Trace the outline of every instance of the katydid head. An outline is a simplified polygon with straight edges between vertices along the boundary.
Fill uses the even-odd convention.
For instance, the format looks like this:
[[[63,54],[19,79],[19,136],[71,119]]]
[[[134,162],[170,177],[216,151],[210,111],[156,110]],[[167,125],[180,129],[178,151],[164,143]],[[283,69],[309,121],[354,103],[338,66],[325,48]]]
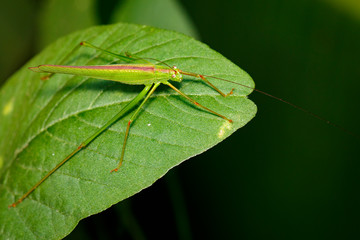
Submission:
[[[181,82],[183,78],[182,74],[181,73],[177,67],[175,66],[174,65],[171,69],[173,70],[171,74],[171,79],[172,81]]]

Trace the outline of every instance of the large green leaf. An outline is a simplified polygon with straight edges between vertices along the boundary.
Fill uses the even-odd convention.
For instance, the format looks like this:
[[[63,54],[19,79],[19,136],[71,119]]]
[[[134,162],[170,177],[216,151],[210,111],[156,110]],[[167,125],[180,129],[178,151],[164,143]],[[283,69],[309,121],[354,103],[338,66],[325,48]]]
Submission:
[[[256,112],[256,106],[246,97],[252,90],[217,80],[212,82],[226,93],[235,87],[234,95],[224,98],[206,84],[186,76],[181,84],[176,84],[182,91],[209,108],[234,120],[233,124],[190,104],[175,92],[165,87],[161,87],[144,106],[131,128],[123,165],[119,172],[110,174],[110,170],[116,167],[122,146],[126,123],[130,115],[126,115],[52,175],[16,208],[8,209],[7,206],[16,200],[85,139],[98,129],[141,91],[142,86],[134,86],[96,79],[57,74],[47,81],[40,81],[40,75],[29,71],[27,67],[42,64],[57,64],[82,40],[86,40],[94,44],[118,53],[127,51],[139,56],[156,58],[178,67],[183,70],[225,78],[253,87],[253,82],[249,75],[208,46],[182,34],[145,26],[125,24],[118,24],[108,26],[94,27],[68,36],[59,40],[47,48],[11,77],[1,90],[0,107],[0,136],[2,140],[0,146],[0,218],[1,224],[0,235],[9,239],[57,239],[66,236],[81,219],[101,211],[149,186],[166,173],[169,169],[217,144],[253,118]],[[70,56],[67,63],[74,65],[97,64],[113,64],[114,59],[87,48],[81,48]]]

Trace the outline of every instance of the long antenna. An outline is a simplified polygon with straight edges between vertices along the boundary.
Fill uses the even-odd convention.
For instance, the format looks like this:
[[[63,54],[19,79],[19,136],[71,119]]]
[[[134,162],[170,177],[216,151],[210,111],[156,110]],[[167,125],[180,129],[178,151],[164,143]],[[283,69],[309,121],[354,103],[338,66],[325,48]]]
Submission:
[[[276,100],[280,101],[293,107],[294,108],[299,110],[332,126],[342,131],[359,139],[360,139],[360,136],[349,130],[339,125],[332,122],[327,119],[320,116],[308,110],[290,102],[281,98],[275,96],[268,93],[252,87],[239,83],[229,80],[218,77],[207,75],[191,73],[192,72],[186,72],[182,71],[180,72],[186,75],[197,77],[197,76],[201,78],[206,77],[212,78],[224,81],[244,87],[260,93]],[[143,59],[144,60],[154,60],[169,67],[171,70],[172,68],[166,62],[153,58],[141,58],[132,56],[130,53],[127,52],[125,53],[127,57],[134,58],[139,60]]]
[[[252,87],[239,83],[229,80],[217,77],[206,75],[200,75],[202,76],[216,79],[228,82],[234,84],[239,85],[243,87],[248,88],[267,96],[271,98],[275,99],[291,106],[296,109],[300,110],[301,111],[330,125],[341,130],[342,131],[355,137],[359,139],[360,139],[360,136],[349,130],[339,125],[332,122],[327,119],[320,116],[310,111],[290,102],[283,99],[275,96],[268,93]]]

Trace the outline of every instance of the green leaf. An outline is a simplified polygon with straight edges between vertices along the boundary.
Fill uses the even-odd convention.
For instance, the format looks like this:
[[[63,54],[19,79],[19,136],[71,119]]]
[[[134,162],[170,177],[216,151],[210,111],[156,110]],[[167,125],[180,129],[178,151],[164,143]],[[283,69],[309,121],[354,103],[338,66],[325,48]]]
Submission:
[[[21,203],[16,208],[8,209],[7,206],[19,198],[27,191],[43,176],[138,94],[144,86],[128,85],[97,79],[57,74],[47,81],[40,81],[40,74],[32,72],[26,68],[43,64],[59,64],[72,50],[77,44],[84,40],[114,52],[121,53],[127,51],[138,56],[155,58],[176,66],[182,70],[224,78],[253,87],[253,82],[249,75],[208,46],[180,33],[143,26],[128,24],[94,27],[65,37],[52,44],[13,75],[1,90],[0,101],[0,136],[2,140],[0,144],[0,216],[1,226],[0,235],[9,239],[59,239],[67,235],[81,219],[102,211],[149,186],[166,173],[171,168],[192,157],[205,151],[220,142],[252,119],[256,112],[256,105],[246,97],[252,90],[215,79],[211,82],[225,92],[229,92],[234,86],[234,94],[226,98],[221,96],[206,84],[193,78],[186,77],[181,83],[175,84],[182,91],[209,108],[232,119],[232,124],[189,103],[175,92],[165,86],[159,88],[144,106],[131,128],[123,165],[119,172],[110,174],[110,170],[116,167],[118,163],[129,113],[92,142],[88,147],[77,154],[53,174]],[[88,48],[80,48],[71,55],[66,64],[77,65],[106,64],[114,63],[114,59]]]

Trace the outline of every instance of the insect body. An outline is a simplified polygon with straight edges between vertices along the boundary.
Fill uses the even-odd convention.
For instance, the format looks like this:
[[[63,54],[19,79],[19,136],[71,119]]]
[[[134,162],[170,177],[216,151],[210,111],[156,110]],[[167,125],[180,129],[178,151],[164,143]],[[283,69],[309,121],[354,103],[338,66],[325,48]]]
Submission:
[[[29,68],[33,71],[43,73],[51,73],[50,75],[57,73],[84,76],[119,82],[124,84],[139,85],[145,85],[144,89],[117,114],[96,132],[83,142],[71,153],[49,172],[25,194],[18,200],[8,207],[15,207],[20,203],[54,172],[78,152],[92,142],[98,136],[142,100],[142,101],[130,118],[127,125],[120,160],[118,166],[110,172],[117,172],[121,166],[124,159],[125,150],[131,124],[134,120],[145,103],[160,84],[164,84],[170,87],[193,104],[205,110],[210,113],[222,118],[231,123],[232,120],[202,105],[191,98],[172,85],[169,81],[181,82],[184,75],[195,77],[204,82],[225,97],[232,94],[233,89],[226,95],[216,87],[203,75],[183,71],[174,66],[174,67],[158,65],[148,63],[146,64],[122,64],[108,65],[86,66],[45,65]],[[134,59],[128,56],[119,55],[97,47],[87,42],[82,42],[81,45],[94,48],[104,53],[109,54],[125,61],[134,61]]]
[[[145,85],[149,84],[162,83],[166,84],[168,80],[179,82],[182,81],[182,75],[176,67],[170,68],[166,66],[162,66],[150,64],[117,64],[115,65],[87,66],[73,66],[51,65],[41,65],[37,67],[31,67],[30,69],[36,72],[41,72],[70,74],[90,77],[94,78],[98,78],[106,80],[116,81],[121,83],[133,85]]]

